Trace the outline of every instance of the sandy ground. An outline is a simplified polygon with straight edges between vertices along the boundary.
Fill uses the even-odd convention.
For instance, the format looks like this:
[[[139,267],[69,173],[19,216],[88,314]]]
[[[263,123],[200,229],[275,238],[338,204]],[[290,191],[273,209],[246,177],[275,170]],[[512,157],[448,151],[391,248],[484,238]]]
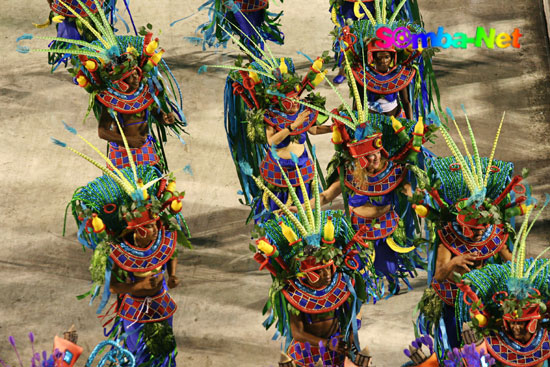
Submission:
[[[41,23],[48,13],[44,0],[3,1],[0,26],[4,46],[0,64],[0,102],[3,142],[0,146],[1,179],[0,224],[3,237],[0,249],[0,358],[15,363],[7,338],[13,334],[26,356],[30,355],[26,334],[32,330],[37,336],[37,348],[50,350],[53,336],[75,323],[86,355],[104,337],[94,308],[74,297],[88,291],[90,278],[87,270],[90,252],[83,252],[77,241],[74,224],[69,220],[66,235],[62,236],[64,209],[74,190],[97,176],[98,170],[48,142],[52,135],[77,147],[83,146],[64,131],[60,121],[65,120],[100,147],[105,145],[97,138],[95,121],[91,118],[82,124],[89,95],[72,84],[66,71],[49,73],[44,54],[21,55],[15,52],[15,37],[28,32],[53,35],[54,29],[34,30],[31,22]],[[189,122],[187,143],[184,147],[174,138],[167,145],[172,170],[191,164],[194,175],[178,174],[180,187],[187,191],[184,210],[193,234],[194,250],[184,253],[177,272],[183,283],[171,293],[180,307],[173,322],[179,349],[178,364],[191,366],[275,366],[278,359],[279,342],[271,340],[272,332],[263,330],[261,311],[270,281],[267,273],[259,272],[248,251],[249,229],[243,225],[248,210],[237,202],[238,181],[229,155],[223,127],[222,97],[225,72],[217,71],[198,76],[197,69],[204,64],[230,64],[236,52],[226,50],[204,51],[184,41],[206,17],[202,13],[170,27],[170,22],[193,13],[202,0],[159,0],[152,2],[133,0],[131,6],[137,25],[152,23],[166,51],[166,60],[183,87],[185,112]],[[462,31],[471,34],[477,26],[494,27],[499,32],[511,32],[515,27],[522,31],[521,49],[492,49],[445,50],[434,58],[441,94],[441,106],[452,108],[458,117],[461,102],[465,104],[480,141],[481,152],[488,154],[502,112],[506,110],[506,119],[497,154],[497,158],[515,161],[519,172],[524,166],[532,169],[530,180],[538,197],[550,190],[548,126],[549,110],[548,45],[541,3],[534,0],[510,2],[470,0],[460,1],[420,0],[427,31],[442,26],[450,33]],[[412,311],[425,285],[425,275],[420,275],[413,283],[414,291],[365,307],[360,337],[363,344],[369,344],[379,367],[395,366],[407,361],[401,351],[412,338]],[[288,1],[283,4],[273,4],[273,10],[284,9],[283,26],[288,41],[284,47],[272,47],[277,55],[295,56],[302,71],[307,67],[305,60],[296,54],[297,49],[316,56],[330,47],[329,32],[331,28],[326,0]],[[547,243],[548,223],[545,219],[536,226],[529,252],[534,254]],[[314,137],[323,167],[332,153],[328,137]],[[336,100],[326,85],[319,89],[330,96],[328,106],[335,105]],[[445,145],[430,147],[437,153],[448,154]],[[44,43],[35,39],[32,45],[41,47]]]

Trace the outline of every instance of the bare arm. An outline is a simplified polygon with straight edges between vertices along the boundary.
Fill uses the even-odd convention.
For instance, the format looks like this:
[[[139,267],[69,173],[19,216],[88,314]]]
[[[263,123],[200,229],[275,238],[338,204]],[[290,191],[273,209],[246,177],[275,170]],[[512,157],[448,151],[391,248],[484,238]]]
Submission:
[[[453,273],[456,272],[463,274],[470,271],[470,266],[474,265],[475,257],[470,254],[460,255],[453,258],[451,253],[445,246],[440,244],[438,247],[436,267],[434,279],[440,282],[447,280],[453,281]]]
[[[412,187],[409,182],[405,182],[402,184],[401,191],[402,193],[408,197],[412,197]]]
[[[321,206],[333,201],[336,197],[342,193],[342,191],[341,186],[339,181],[336,181],[333,183],[323,192],[320,195]],[[313,199],[313,203],[314,205],[314,201]]]
[[[407,119],[412,119],[413,114],[411,105],[409,99],[408,91],[408,87],[402,89],[399,93],[400,100],[404,110]]]
[[[512,259],[512,254],[506,245],[506,243],[499,252],[500,257],[505,261],[511,261]]]
[[[277,132],[272,126],[266,125],[266,133],[267,141],[269,145],[275,145],[279,144],[290,135],[291,131],[287,128],[281,130]],[[296,119],[290,126],[291,130],[295,130],[301,126],[306,119],[310,112],[306,110],[302,112],[298,115]]]
[[[180,282],[177,276],[176,277],[177,258],[172,257],[169,261],[168,260],[167,267],[168,279],[167,284],[169,288],[174,288],[178,286]]]
[[[332,126],[326,125],[313,125],[308,131],[309,133],[313,135],[318,135],[323,134],[332,133]]]

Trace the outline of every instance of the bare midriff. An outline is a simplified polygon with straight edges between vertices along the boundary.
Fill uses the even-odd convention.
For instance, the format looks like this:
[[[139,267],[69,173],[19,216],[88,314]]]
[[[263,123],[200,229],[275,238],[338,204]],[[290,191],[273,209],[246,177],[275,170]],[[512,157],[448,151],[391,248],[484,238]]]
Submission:
[[[303,144],[292,142],[287,146],[282,148],[277,149],[277,153],[280,158],[283,159],[291,159],[291,153],[295,154],[298,158],[299,157],[303,154],[305,148]]]

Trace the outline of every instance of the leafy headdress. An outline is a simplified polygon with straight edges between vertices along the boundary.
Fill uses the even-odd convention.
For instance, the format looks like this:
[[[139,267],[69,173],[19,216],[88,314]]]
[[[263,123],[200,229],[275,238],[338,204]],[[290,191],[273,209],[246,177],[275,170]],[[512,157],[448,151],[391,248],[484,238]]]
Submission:
[[[109,257],[110,251],[109,243],[120,241],[123,236],[131,230],[142,231],[143,226],[158,221],[163,228],[178,233],[177,242],[189,248],[189,231],[181,212],[184,193],[177,192],[175,188],[175,180],[171,174],[163,175],[156,168],[149,166],[137,166],[130,158],[130,168],[117,169],[106,156],[69,125],[65,124],[65,128],[71,133],[76,135],[95,151],[107,164],[108,168],[87,155],[78,151],[59,140],[52,138],[53,143],[67,149],[76,154],[101,170],[105,174],[76,190],[69,204],[78,227],[78,238],[82,245],[94,251],[91,263],[90,270],[94,284],[92,290],[81,297],[91,295],[93,300],[98,294],[102,285],[106,284],[101,303],[98,308],[98,314],[107,303],[109,296],[109,284],[112,261]],[[123,141],[128,153],[130,149],[126,138],[122,132]]]
[[[270,113],[278,113],[282,104],[291,104],[298,103],[297,98],[306,91],[310,91],[324,79],[326,72],[323,67],[324,57],[311,60],[311,65],[306,76],[302,78],[298,76],[292,58],[275,58],[269,46],[265,43],[265,51],[253,39],[249,40],[254,46],[254,52],[245,47],[239,39],[220,24],[222,29],[250,59],[251,63],[244,65],[240,59],[233,65],[204,65],[199,70],[199,74],[207,71],[208,67],[229,70],[224,96],[225,124],[229,145],[238,174],[246,204],[252,205],[254,199],[260,197],[260,191],[251,178],[242,172],[239,162],[243,161],[249,163],[255,175],[259,175],[260,169],[260,164],[266,155],[265,116]],[[321,105],[325,102],[323,98],[313,93],[304,98],[317,105]],[[301,134],[306,129],[301,129],[292,135]]]
[[[457,310],[460,323],[470,321],[481,334],[486,335],[492,330],[500,330],[500,319],[506,331],[509,327],[509,322],[527,321],[527,329],[531,334],[536,331],[537,327],[546,311],[550,293],[550,259],[541,259],[542,255],[548,251],[550,247],[541,252],[535,259],[525,259],[527,237],[533,226],[550,200],[550,195],[546,194],[546,201],[531,223],[529,221],[535,204],[529,206],[523,222],[517,234],[511,261],[503,265],[492,264],[465,274],[459,286],[463,296],[458,298]]]
[[[415,210],[420,216],[434,219],[442,216],[444,211],[452,213],[462,228],[464,235],[471,237],[474,229],[482,229],[491,224],[503,224],[509,219],[515,216],[524,214],[531,200],[529,187],[521,183],[524,177],[517,175],[512,178],[513,163],[495,160],[494,157],[504,118],[504,113],[497,130],[491,151],[488,158],[480,155],[473,131],[463,106],[471,145],[471,151],[451,111],[447,108],[447,114],[457,129],[460,141],[465,153],[463,153],[446,128],[441,128],[441,133],[447,145],[452,153],[452,157],[442,158],[432,158],[429,164],[430,168],[429,173],[432,177],[432,183],[425,185],[425,180],[420,179],[422,188],[426,188],[431,197],[431,203],[437,210],[427,204],[416,205]]]
[[[338,274],[345,274],[349,294],[353,296],[350,301],[350,314],[345,321],[346,333],[353,331],[357,343],[357,327],[355,319],[361,304],[371,298],[375,300],[380,296],[381,287],[372,272],[372,258],[366,255],[371,250],[364,250],[369,247],[361,240],[361,234],[354,234],[351,224],[340,211],[322,211],[320,207],[319,180],[316,168],[314,174],[312,195],[315,200],[315,208],[311,207],[309,197],[301,175],[299,173],[300,189],[305,198],[302,204],[284,171],[283,176],[289,190],[293,204],[297,209],[297,214],[292,213],[288,207],[277,198],[275,194],[265,186],[260,178],[253,176],[251,168],[246,163],[242,163],[244,172],[252,177],[256,184],[270,196],[284,213],[277,219],[271,219],[261,225],[259,238],[256,242],[257,248],[250,247],[255,252],[254,259],[260,264],[260,269],[266,269],[271,273],[273,281],[270,291],[270,296],[264,308],[264,313],[270,310],[271,314],[263,325],[269,327],[276,322],[277,331],[276,336],[280,334],[287,337],[287,344],[291,338],[289,312],[298,312],[299,305],[293,304],[284,295],[285,286],[291,282],[298,282],[307,286],[306,278],[313,283],[320,277],[314,271],[328,267],[333,267],[333,278]]]

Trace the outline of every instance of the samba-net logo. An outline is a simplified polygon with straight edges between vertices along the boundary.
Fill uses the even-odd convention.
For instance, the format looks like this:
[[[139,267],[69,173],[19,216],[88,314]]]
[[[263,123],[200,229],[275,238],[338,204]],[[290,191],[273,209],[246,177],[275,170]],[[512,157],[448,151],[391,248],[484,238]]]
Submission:
[[[517,27],[510,33],[504,32],[497,34],[494,28],[489,29],[489,33],[484,27],[477,27],[475,36],[471,37],[464,33],[459,32],[452,34],[446,33],[443,27],[439,27],[437,33],[432,32],[416,34],[411,33],[409,29],[405,27],[399,27],[394,30],[384,26],[377,29],[376,36],[377,37],[376,46],[382,48],[389,48],[394,47],[402,49],[410,47],[415,50],[420,48],[435,47],[440,47],[446,49],[451,47],[465,49],[470,45],[480,48],[484,45],[491,50],[497,47],[502,49],[511,47],[520,49],[520,44],[519,40],[523,35]]]

